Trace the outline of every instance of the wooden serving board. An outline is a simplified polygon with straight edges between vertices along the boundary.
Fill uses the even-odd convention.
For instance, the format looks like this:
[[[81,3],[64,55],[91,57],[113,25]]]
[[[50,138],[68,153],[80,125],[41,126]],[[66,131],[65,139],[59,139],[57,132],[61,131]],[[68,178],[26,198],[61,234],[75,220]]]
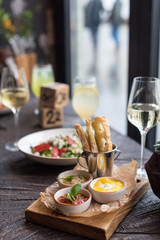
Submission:
[[[109,239],[117,227],[120,223],[131,210],[135,205],[147,191],[149,185],[148,180],[143,178],[138,178],[136,186],[129,199],[127,203],[117,210],[111,213],[102,213],[98,215],[89,218],[83,217],[68,217],[49,209],[41,202],[40,198],[34,202],[26,209],[25,214],[27,220],[53,228],[75,234],[87,237],[93,239],[99,239],[103,240]]]

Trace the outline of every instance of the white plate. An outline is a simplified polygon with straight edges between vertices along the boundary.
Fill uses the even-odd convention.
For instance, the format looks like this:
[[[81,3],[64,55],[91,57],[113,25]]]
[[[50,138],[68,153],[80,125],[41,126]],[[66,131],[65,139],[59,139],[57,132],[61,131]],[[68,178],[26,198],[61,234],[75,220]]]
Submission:
[[[32,133],[26,136],[21,138],[18,142],[18,148],[20,152],[21,152],[30,159],[44,164],[53,165],[70,165],[75,164],[77,163],[77,159],[76,157],[72,158],[57,158],[47,157],[37,156],[33,154],[32,154],[30,146],[35,146],[41,143],[41,142],[45,142],[49,140],[52,137],[58,136],[60,134],[67,135],[71,135],[77,132],[72,128],[57,128],[59,129],[45,130],[34,133]]]

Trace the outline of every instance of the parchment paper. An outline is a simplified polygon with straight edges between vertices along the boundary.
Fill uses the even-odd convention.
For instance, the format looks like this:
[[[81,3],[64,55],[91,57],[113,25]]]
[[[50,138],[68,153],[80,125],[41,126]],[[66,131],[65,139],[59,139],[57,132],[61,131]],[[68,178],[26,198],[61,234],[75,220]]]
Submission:
[[[77,216],[90,217],[99,214],[103,212],[109,213],[114,211],[119,208],[123,205],[128,201],[130,195],[134,189],[136,185],[136,178],[138,163],[134,160],[133,159],[130,163],[122,165],[119,167],[115,165],[114,164],[113,173],[113,177],[116,177],[121,179],[125,182],[126,186],[126,190],[125,194],[123,198],[117,201],[105,204],[101,204],[96,202],[92,200],[91,204],[87,211],[84,212],[80,214],[75,215],[73,216]],[[55,204],[53,198],[54,193],[58,190],[59,190],[59,187],[58,182],[54,182],[54,183],[45,189],[45,191],[40,193],[41,199],[41,200],[45,205],[46,207],[51,209],[57,212],[60,212],[56,209]],[[81,169],[85,170],[77,164],[75,168],[74,169],[76,170]]]

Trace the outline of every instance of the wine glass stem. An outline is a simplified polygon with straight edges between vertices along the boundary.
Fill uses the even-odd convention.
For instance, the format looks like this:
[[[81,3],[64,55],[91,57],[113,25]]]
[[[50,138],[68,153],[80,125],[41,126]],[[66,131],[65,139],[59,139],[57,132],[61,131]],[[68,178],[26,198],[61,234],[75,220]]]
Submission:
[[[19,136],[19,114],[20,110],[18,109],[16,109],[14,113],[14,118],[15,132],[15,145],[17,143]]]
[[[146,136],[147,132],[145,131],[141,131],[141,155],[140,166],[141,172],[143,170],[144,166],[144,151],[146,139]]]

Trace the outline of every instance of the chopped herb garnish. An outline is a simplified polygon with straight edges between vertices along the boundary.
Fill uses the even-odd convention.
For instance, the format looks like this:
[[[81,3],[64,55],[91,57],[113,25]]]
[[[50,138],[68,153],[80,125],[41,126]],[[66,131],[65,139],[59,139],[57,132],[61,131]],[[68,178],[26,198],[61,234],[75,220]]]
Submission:
[[[68,176],[64,178],[61,178],[65,181],[67,181],[71,182],[71,180],[75,177],[73,176]]]
[[[80,174],[77,176],[81,179],[83,179],[83,176]]]

